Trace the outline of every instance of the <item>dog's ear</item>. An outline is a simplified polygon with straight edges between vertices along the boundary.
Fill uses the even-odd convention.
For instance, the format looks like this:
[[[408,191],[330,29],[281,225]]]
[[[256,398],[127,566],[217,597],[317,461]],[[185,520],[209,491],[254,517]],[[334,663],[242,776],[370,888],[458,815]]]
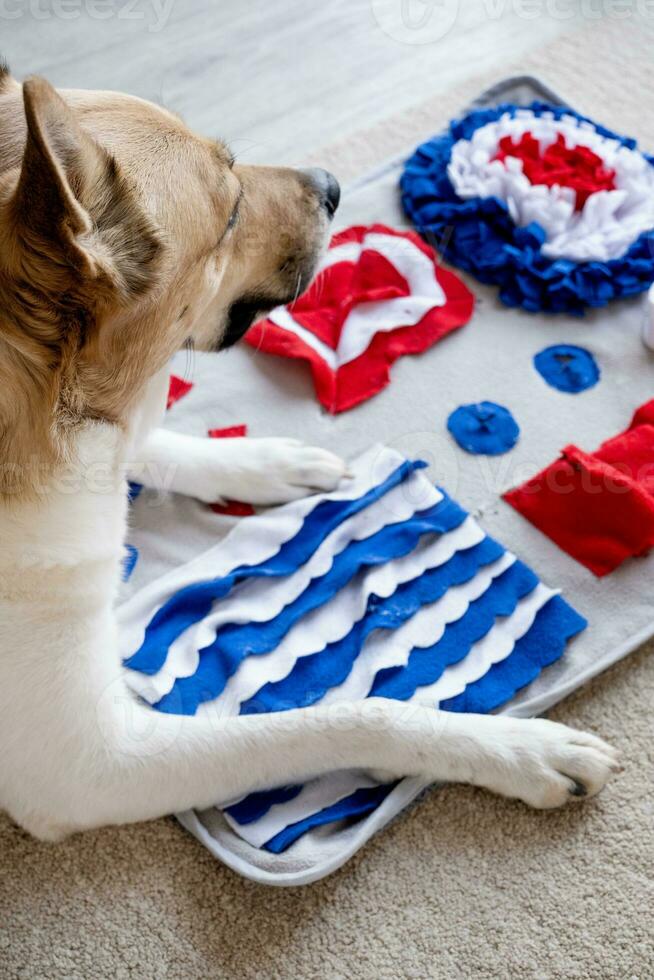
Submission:
[[[113,157],[82,128],[70,108],[47,81],[35,76],[22,85],[27,135],[20,176],[12,204],[14,230],[18,239],[21,278],[44,289],[51,298],[81,298],[92,289],[93,297],[129,300],[148,289],[154,283],[161,246],[157,230],[139,205],[131,188],[121,174]]]

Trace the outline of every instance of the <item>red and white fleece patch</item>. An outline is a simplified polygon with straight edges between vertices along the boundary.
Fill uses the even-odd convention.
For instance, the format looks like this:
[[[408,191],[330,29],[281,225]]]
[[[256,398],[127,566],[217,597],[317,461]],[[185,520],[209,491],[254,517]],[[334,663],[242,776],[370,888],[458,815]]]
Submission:
[[[590,124],[570,114],[556,119],[553,113],[538,113],[523,107],[475,129],[469,139],[461,139],[453,145],[448,168],[448,177],[458,197],[465,199],[494,197],[506,203],[511,219],[522,228],[535,221],[546,232],[541,254],[551,259],[564,258],[577,262],[597,261],[604,262],[621,257],[639,236],[654,226],[654,168],[642,153],[600,133]]]
[[[569,147],[562,133],[557,134],[555,141],[543,147],[530,131],[525,131],[518,139],[507,135],[500,139],[499,148],[493,159],[504,163],[509,157],[521,162],[523,173],[532,185],[568,187],[575,193],[574,205],[575,211],[581,211],[590,196],[600,191],[612,191],[616,189],[615,170],[605,167],[602,158],[587,146],[579,145]]]
[[[420,353],[469,320],[474,306],[474,296],[456,275],[439,267],[435,252],[413,232],[401,232],[378,224],[351,227],[334,237],[317,276],[310,288],[293,304],[276,308],[266,319],[254,325],[245,337],[247,343],[259,350],[286,357],[306,360],[310,364],[318,399],[328,411],[335,414],[351,408],[381,391],[390,381],[390,365],[402,355]]]

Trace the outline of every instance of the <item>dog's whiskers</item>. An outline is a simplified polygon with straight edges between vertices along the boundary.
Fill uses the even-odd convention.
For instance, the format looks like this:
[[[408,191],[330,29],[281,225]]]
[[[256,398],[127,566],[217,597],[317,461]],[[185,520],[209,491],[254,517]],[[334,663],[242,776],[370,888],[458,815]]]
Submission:
[[[298,275],[295,292],[294,297],[292,303],[295,303],[298,298],[301,289],[302,277],[301,273],[298,273]]]
[[[184,369],[184,380],[188,381],[192,380],[195,368],[195,345],[193,339],[189,337],[184,344],[184,348],[186,353]]]

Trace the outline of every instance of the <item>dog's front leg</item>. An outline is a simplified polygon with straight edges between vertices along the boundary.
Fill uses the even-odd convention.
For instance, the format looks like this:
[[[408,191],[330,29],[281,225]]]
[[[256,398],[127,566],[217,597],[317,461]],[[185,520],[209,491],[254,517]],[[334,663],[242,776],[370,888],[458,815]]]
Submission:
[[[209,503],[224,500],[238,500],[261,505],[268,505],[289,502],[314,492],[334,490],[346,470],[342,459],[323,449],[304,445],[296,440],[283,438],[213,439],[183,435],[156,428],[148,435],[129,468],[130,478],[154,489],[170,491],[192,496]]]
[[[235,718],[189,717],[158,714],[137,702],[112,698],[109,713],[99,712],[108,767],[96,781],[94,793],[85,792],[76,816],[82,816],[82,827],[144,820],[175,812],[228,802],[254,790],[299,781],[331,771],[350,768],[385,769],[397,775],[419,775],[427,781],[467,782],[522,800],[536,807],[556,807],[575,797],[598,793],[616,764],[615,752],[598,738],[549,721],[448,713],[383,699]]]

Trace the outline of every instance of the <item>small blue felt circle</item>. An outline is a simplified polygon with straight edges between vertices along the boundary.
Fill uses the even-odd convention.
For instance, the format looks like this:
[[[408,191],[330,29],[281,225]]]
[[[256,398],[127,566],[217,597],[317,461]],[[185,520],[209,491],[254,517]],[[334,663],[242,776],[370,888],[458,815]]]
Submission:
[[[474,454],[493,455],[500,455],[512,449],[518,440],[520,432],[519,426],[508,409],[493,402],[483,402],[460,406],[448,417],[447,428],[459,446],[467,452]]]
[[[549,385],[563,392],[577,394],[594,386],[600,380],[600,370],[594,357],[588,350],[577,346],[562,344],[546,348],[534,357],[534,367]]]

